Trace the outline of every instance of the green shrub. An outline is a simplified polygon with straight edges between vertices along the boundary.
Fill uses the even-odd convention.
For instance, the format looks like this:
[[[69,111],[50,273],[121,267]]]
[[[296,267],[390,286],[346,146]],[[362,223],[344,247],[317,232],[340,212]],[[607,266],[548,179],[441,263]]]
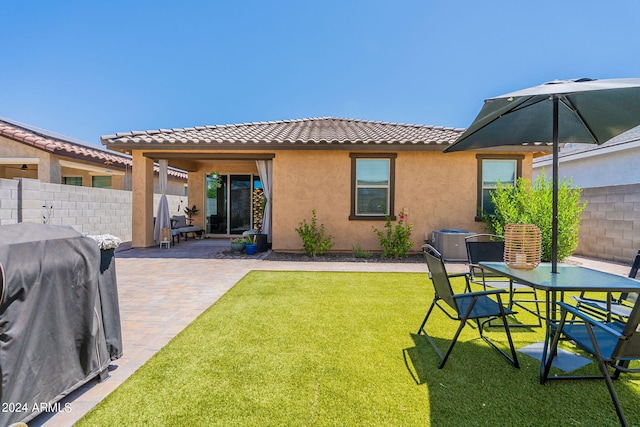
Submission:
[[[381,255],[384,258],[392,258],[396,259],[405,257],[414,244],[410,239],[412,227],[412,224],[404,224],[405,216],[403,212],[400,212],[399,216],[399,220],[395,226],[392,225],[389,217],[386,217],[385,230],[384,232],[379,230],[374,227],[374,231],[378,237],[383,251]]]
[[[499,235],[504,235],[504,226],[509,223],[534,224],[540,228],[542,235],[542,261],[550,263],[552,255],[552,197],[553,181],[545,176],[544,172],[535,179],[533,186],[531,181],[519,178],[515,187],[499,184],[491,195],[495,208],[495,215],[486,217],[487,223],[492,232]],[[578,234],[581,214],[587,203],[580,201],[582,189],[573,186],[571,179],[562,178],[558,184],[558,261],[571,255],[578,245]]]
[[[325,231],[324,224],[317,225],[316,212],[314,208],[312,212],[311,224],[307,224],[306,219],[300,222],[299,223],[299,227],[295,229],[301,238],[303,243],[303,247],[302,251],[306,254],[311,257],[324,254],[334,246],[332,235],[325,236]]]
[[[366,250],[362,248],[360,244],[356,244],[358,245],[353,246],[353,251],[354,255],[356,258],[367,259],[371,257],[371,252]]]

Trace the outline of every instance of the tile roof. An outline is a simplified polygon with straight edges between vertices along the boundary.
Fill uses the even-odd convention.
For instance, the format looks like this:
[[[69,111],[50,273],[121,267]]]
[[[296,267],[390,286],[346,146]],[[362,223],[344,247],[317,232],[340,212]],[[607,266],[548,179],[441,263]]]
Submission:
[[[84,145],[71,138],[8,119],[0,117],[0,135],[21,143],[62,156],[74,158],[98,164],[102,166],[107,165],[110,167],[132,167],[132,161],[130,157],[122,154],[109,152],[101,149],[97,147],[95,148]],[[173,168],[169,168],[169,175],[177,178],[186,180],[188,175],[184,172]],[[160,169],[154,167],[156,171]]]
[[[101,137],[102,143],[113,148],[123,149],[132,145],[156,145],[165,144],[215,148],[219,146],[240,145],[259,148],[307,147],[333,145],[377,145],[386,144],[416,146],[432,146],[449,145],[461,135],[464,129],[447,127],[406,124],[328,117],[276,121],[170,129],[125,132]]]

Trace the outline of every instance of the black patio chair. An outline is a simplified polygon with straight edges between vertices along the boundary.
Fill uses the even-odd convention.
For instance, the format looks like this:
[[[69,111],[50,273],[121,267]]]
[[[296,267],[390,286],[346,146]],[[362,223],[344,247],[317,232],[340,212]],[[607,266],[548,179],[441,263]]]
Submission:
[[[429,245],[423,245],[423,251],[429,271],[429,276],[435,290],[435,295],[432,303],[417,333],[424,334],[427,338],[441,359],[438,369],[443,368],[462,330],[468,321],[475,320],[481,338],[495,349],[515,367],[520,368],[507,321],[506,316],[513,313],[510,309],[504,307],[500,298],[500,294],[506,292],[502,290],[488,290],[477,292],[470,292],[468,273],[448,275],[441,255],[436,249]],[[459,326],[444,355],[425,330],[427,322],[433,310],[436,306],[446,314],[450,319],[460,321]],[[483,331],[483,322],[479,319],[486,319],[485,322],[498,317],[502,319],[511,352],[511,357],[494,343],[486,337]],[[464,276],[466,281],[465,293],[454,295],[449,278]],[[489,295],[495,296],[497,301],[492,300]]]
[[[640,368],[628,368],[631,361],[640,359],[640,300],[633,307],[626,323],[618,321],[606,322],[597,320],[577,308],[561,302],[557,304],[561,311],[560,322],[554,328],[553,340],[545,362],[542,380],[543,385],[547,380],[556,379],[604,379],[607,386],[621,424],[624,426],[628,425],[625,418],[612,381],[618,379],[621,372],[640,372]],[[569,376],[557,375],[549,376],[551,365],[557,354],[558,343],[562,336],[574,342],[576,346],[589,353],[597,362],[602,376]],[[567,319],[569,313],[573,316],[573,320]],[[610,368],[615,369],[612,376],[609,371]]]
[[[508,307],[511,309],[515,305],[523,309],[536,316],[537,323],[533,325],[516,324],[512,326],[542,326],[540,310],[540,300],[538,300],[536,289],[526,285],[514,282],[510,279],[484,269],[478,264],[481,262],[500,262],[504,261],[504,240],[503,236],[491,234],[475,234],[465,237],[465,244],[467,253],[469,268],[469,274],[471,282],[482,286],[486,291],[488,287],[499,289],[504,289],[509,291]],[[521,295],[532,295],[532,298],[521,298]],[[533,308],[529,307],[533,304]]]
[[[583,292],[577,297],[573,297],[577,303],[577,307],[583,309],[592,313],[593,315],[606,318],[607,321],[611,321],[614,316],[618,320],[625,321],[629,316],[638,297],[638,293],[620,293],[616,299],[610,294],[608,295],[609,303],[605,300],[593,299],[585,297],[585,292]],[[635,258],[629,273],[628,277],[633,278],[637,278],[638,272],[640,268],[640,249]]]

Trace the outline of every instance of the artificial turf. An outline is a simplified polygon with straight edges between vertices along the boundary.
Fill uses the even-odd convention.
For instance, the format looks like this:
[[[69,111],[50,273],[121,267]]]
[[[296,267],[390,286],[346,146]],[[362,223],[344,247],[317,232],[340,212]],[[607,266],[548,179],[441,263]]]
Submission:
[[[478,337],[477,330],[466,326],[444,369],[437,369],[437,356],[424,337],[415,334],[434,294],[426,273],[363,273],[267,272],[251,272],[80,421],[77,426],[147,425],[152,426],[445,426],[512,425],[516,426],[597,425],[619,425],[604,381],[556,381],[540,386],[538,379],[539,362],[519,353],[521,369],[514,368]],[[640,384],[633,375],[624,375],[615,383],[628,420],[633,424],[640,424]],[[443,349],[458,324],[437,313],[429,323],[429,332]],[[543,339],[543,328],[511,328],[517,348]],[[488,332],[493,339],[505,345],[504,331],[496,327]],[[577,372],[598,373],[594,363]]]

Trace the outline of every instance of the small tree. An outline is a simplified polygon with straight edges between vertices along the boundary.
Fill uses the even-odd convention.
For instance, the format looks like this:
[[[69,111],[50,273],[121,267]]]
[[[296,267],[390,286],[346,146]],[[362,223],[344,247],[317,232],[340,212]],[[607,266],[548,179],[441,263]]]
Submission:
[[[324,224],[317,225],[316,211],[315,208],[312,212],[311,224],[307,224],[306,219],[300,222],[299,223],[299,227],[295,229],[303,241],[303,247],[302,251],[306,254],[311,257],[324,254],[334,246],[332,235],[325,236]]]
[[[404,212],[400,212],[399,216],[399,220],[397,224],[393,226],[389,217],[386,217],[385,230],[384,232],[379,230],[374,227],[374,231],[378,237],[383,251],[381,255],[384,258],[393,258],[395,259],[402,258],[407,255],[413,244],[410,239],[412,227],[412,224],[404,224],[404,220],[406,219]]]
[[[188,218],[189,223],[190,223],[194,220],[193,219],[192,217],[196,215],[199,211],[195,204],[191,207],[192,208],[186,207],[185,206],[184,211]]]
[[[527,223],[534,224],[540,228],[542,235],[542,261],[547,262],[551,261],[552,251],[552,212],[553,184],[552,179],[547,179],[544,171],[535,180],[532,186],[531,181],[519,178],[515,187],[498,183],[497,188],[491,194],[492,200],[495,206],[495,215],[486,217],[488,226],[494,234],[503,235],[505,225],[511,223]],[[562,178],[558,184],[558,261],[571,255],[578,245],[578,234],[581,215],[587,203],[580,200],[582,189],[573,186],[571,179]]]

